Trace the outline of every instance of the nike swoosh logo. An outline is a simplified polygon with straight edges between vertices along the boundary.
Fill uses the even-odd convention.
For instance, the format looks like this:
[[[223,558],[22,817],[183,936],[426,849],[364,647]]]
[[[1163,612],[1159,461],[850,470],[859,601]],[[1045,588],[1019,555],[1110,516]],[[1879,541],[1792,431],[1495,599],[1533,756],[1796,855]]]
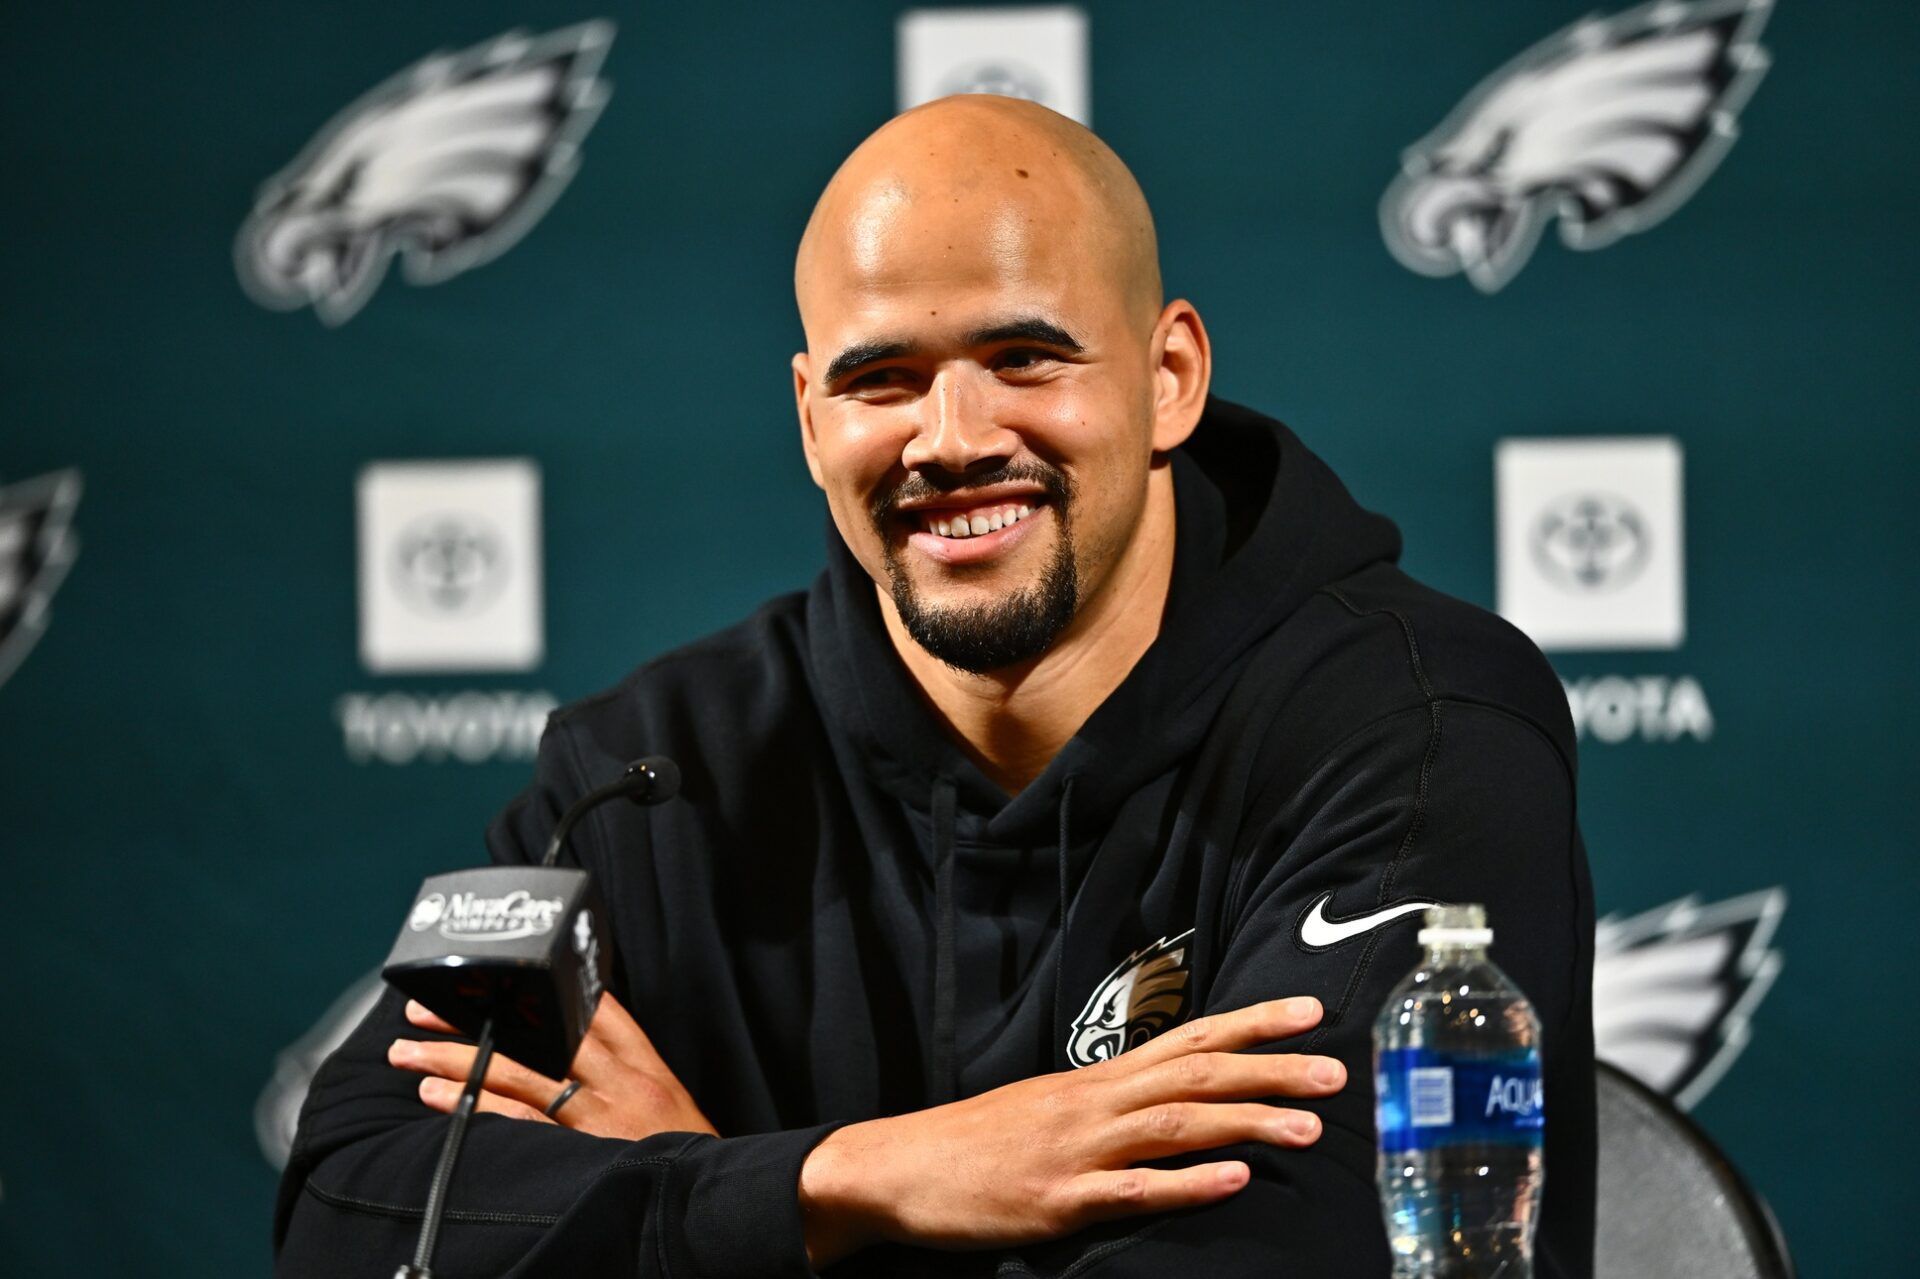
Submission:
[[[1403,916],[1425,909],[1438,903],[1424,899],[1404,901],[1363,915],[1341,920],[1330,920],[1326,914],[1326,909],[1334,894],[1329,891],[1316,900],[1301,918],[1297,932],[1299,942],[1305,949],[1316,950],[1332,947],[1361,935]]]

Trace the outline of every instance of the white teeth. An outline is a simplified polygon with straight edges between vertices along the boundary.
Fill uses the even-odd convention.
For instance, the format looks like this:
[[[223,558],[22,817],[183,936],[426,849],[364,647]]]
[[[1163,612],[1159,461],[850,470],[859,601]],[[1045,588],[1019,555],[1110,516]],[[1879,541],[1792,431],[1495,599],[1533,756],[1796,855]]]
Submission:
[[[939,536],[959,539],[981,535],[1008,527],[1031,514],[1034,508],[1026,503],[971,515],[946,518],[929,515],[923,527]]]

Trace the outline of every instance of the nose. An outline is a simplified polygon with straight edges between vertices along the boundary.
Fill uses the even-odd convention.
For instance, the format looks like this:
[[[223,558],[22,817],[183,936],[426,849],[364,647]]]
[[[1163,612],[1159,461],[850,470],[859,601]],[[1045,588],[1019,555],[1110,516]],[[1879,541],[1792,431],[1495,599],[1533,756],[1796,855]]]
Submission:
[[[936,467],[960,475],[979,468],[984,464],[1003,462],[1017,454],[1021,443],[1018,434],[995,423],[991,396],[970,385],[962,372],[945,368],[936,374],[928,393],[920,401],[915,434],[903,449],[901,463],[908,470]]]

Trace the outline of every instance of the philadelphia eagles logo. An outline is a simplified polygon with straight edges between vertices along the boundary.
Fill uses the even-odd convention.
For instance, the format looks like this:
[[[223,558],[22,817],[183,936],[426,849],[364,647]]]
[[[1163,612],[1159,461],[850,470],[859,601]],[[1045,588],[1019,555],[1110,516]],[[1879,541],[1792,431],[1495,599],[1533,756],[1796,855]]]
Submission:
[[[387,987],[378,968],[364,974],[336,999],[307,1032],[277,1055],[271,1077],[255,1101],[254,1114],[255,1135],[263,1154],[276,1170],[287,1164],[301,1110],[318,1069],[377,1004]]]
[[[1425,275],[1444,276],[1462,272],[1485,294],[1499,290],[1526,264],[1548,220],[1558,216],[1562,241],[1571,249],[1592,250],[1653,226],[1684,203],[1713,170],[1737,137],[1737,116],[1768,67],[1768,57],[1756,42],[1773,0],[1657,0],[1609,17],[1595,16],[1578,21],[1529,49],[1481,83],[1434,132],[1405,152],[1402,171],[1386,192],[1379,211],[1387,245],[1402,264]]]
[[[1596,925],[1593,993],[1595,1054],[1689,1109],[1699,1102],[1726,1072],[1750,1039],[1749,1019],[1779,974],[1783,958],[1770,944],[1786,906],[1785,890],[1776,887],[1705,906],[1691,896],[1625,919],[1610,916]]]
[[[16,669],[49,625],[51,598],[78,554],[78,540],[70,524],[82,489],[78,470],[66,470],[0,488],[0,685]]]
[[[1150,1039],[1182,1019],[1188,1006],[1192,928],[1177,936],[1165,938],[1128,956],[1098,985],[1073,1026],[1067,1046],[1068,1060],[1077,1068],[1108,1060]]]
[[[241,282],[256,302],[282,311],[309,305],[329,325],[344,323],[369,300],[396,254],[414,285],[437,284],[497,256],[518,241],[555,201],[579,167],[579,145],[605,105],[609,91],[597,75],[615,30],[610,22],[589,22],[535,38],[514,31],[457,54],[435,54],[400,72],[336,115],[290,165],[265,184],[234,248]]]

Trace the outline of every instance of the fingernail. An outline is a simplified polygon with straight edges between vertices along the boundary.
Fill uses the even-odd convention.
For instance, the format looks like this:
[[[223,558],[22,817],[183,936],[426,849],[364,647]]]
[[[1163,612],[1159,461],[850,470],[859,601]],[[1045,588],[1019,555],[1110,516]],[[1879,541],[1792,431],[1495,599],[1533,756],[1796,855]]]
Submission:
[[[1288,1001],[1286,1009],[1289,1014],[1298,1018],[1305,1018],[1317,1016],[1321,1006],[1319,1001],[1313,997],[1297,997]]]
[[[414,1041],[396,1040],[391,1043],[387,1054],[390,1064],[399,1065],[404,1064],[412,1058],[414,1050]]]
[[[1325,1086],[1338,1084],[1344,1076],[1344,1068],[1338,1061],[1328,1058],[1320,1058],[1315,1060],[1309,1069],[1309,1077],[1314,1083]]]
[[[431,1077],[422,1080],[419,1086],[420,1095],[425,1101],[432,1102],[445,1099],[447,1089],[451,1086],[450,1081]]]
[[[1298,1137],[1307,1137],[1315,1133],[1319,1126],[1317,1118],[1311,1114],[1303,1112],[1293,1112],[1286,1118],[1286,1126],[1289,1132]]]

